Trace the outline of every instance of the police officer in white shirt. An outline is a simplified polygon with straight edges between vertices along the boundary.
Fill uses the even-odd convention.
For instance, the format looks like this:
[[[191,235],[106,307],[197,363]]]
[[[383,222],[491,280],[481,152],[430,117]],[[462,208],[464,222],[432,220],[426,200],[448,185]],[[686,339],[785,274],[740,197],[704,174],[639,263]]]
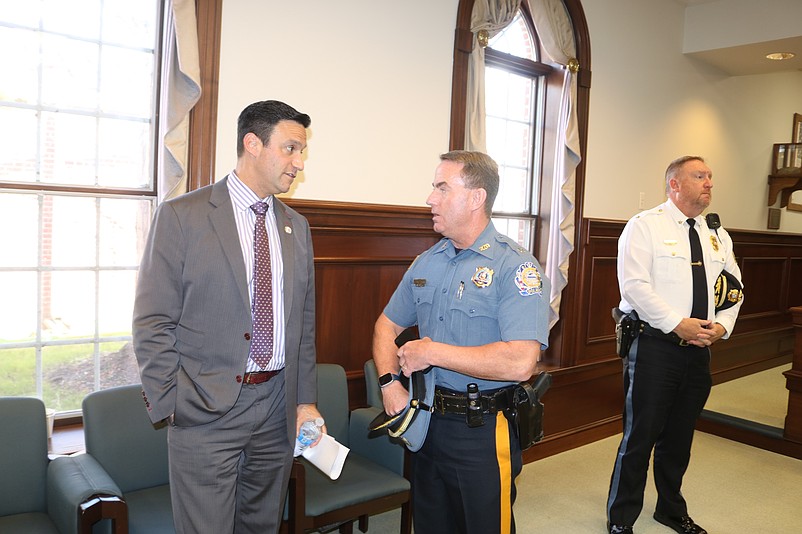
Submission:
[[[658,495],[654,519],[675,531],[686,534],[707,534],[688,515],[687,505],[681,493],[682,480],[689,463],[695,423],[708,397],[712,383],[710,372],[710,345],[731,334],[742,302],[742,293],[737,292],[727,308],[716,305],[715,283],[725,270],[740,284],[741,275],[733,253],[732,241],[727,232],[702,216],[712,200],[713,174],[702,157],[685,156],[672,162],[665,171],[667,202],[629,219],[618,242],[618,277],[621,296],[620,311],[642,320],[642,330],[624,356],[625,405],[623,415],[623,434],[612,474],[607,509],[609,534],[631,533],[642,508],[649,461],[654,450],[654,478]],[[701,245],[694,254],[692,240]]]

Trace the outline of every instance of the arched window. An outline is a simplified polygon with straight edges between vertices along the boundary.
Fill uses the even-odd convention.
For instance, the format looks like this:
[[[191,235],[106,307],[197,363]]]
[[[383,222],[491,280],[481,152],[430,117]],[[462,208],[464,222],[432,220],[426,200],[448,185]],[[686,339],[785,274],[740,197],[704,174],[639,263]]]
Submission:
[[[534,242],[539,200],[539,180],[542,157],[542,142],[545,76],[552,70],[550,66],[540,62],[540,52],[530,17],[523,7],[510,24],[490,40],[485,51],[485,68],[486,142],[488,154],[498,163],[501,179],[499,193],[493,208],[493,219],[497,228],[523,246],[534,250]]]
[[[555,365],[571,364],[575,357],[570,342],[566,343],[562,333],[578,327],[582,311],[577,307],[580,285],[567,283],[569,278],[583,260],[584,249],[578,244],[585,229],[582,216],[585,170],[585,163],[581,156],[586,149],[591,70],[589,32],[580,0],[559,0],[565,8],[567,26],[551,27],[549,17],[543,17],[544,40],[560,56],[557,62],[543,50],[533,19],[541,20],[539,11],[534,19],[529,9],[552,9],[558,5],[552,0],[521,0],[515,18],[485,47],[485,139],[474,131],[475,118],[467,112],[479,108],[473,100],[478,88],[468,88],[471,66],[482,30],[472,30],[472,14],[476,0],[460,0],[457,11],[452,80],[452,100],[450,150],[462,149],[479,139],[501,166],[503,192],[494,206],[493,218],[497,228],[532,250],[552,280],[561,277],[550,302],[559,319],[550,330],[550,347],[541,362]],[[568,150],[581,158],[574,170],[567,170]],[[567,30],[573,40],[571,52],[559,48]],[[526,126],[531,129],[516,140],[509,133],[515,130],[524,131]],[[521,109],[517,112],[510,108],[510,102]],[[567,116],[566,109],[571,109],[574,116]],[[532,103],[527,107],[521,104],[526,100]],[[575,128],[568,130],[573,119]],[[507,89],[496,89],[495,83]],[[572,100],[566,105],[566,94]]]

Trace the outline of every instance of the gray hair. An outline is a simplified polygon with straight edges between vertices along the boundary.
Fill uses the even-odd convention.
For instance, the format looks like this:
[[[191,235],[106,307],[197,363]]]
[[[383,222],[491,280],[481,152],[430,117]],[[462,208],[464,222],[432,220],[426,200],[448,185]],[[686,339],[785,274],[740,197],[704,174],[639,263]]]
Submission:
[[[464,164],[461,174],[467,188],[472,189],[485,189],[487,196],[485,202],[485,212],[489,218],[499,189],[499,173],[497,164],[489,155],[475,151],[455,150],[440,155],[440,161],[450,161]]]
[[[673,160],[668,166],[665,173],[665,191],[667,195],[670,191],[670,180],[676,177],[676,176],[683,166],[686,163],[690,161],[699,161],[705,164],[705,160],[701,156],[687,155]]]

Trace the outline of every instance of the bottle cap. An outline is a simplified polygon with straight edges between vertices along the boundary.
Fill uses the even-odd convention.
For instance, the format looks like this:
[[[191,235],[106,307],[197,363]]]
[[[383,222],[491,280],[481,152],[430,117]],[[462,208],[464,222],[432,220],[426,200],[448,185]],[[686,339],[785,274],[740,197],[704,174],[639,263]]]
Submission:
[[[319,417],[314,420],[316,426],[321,427],[324,425],[324,419]]]

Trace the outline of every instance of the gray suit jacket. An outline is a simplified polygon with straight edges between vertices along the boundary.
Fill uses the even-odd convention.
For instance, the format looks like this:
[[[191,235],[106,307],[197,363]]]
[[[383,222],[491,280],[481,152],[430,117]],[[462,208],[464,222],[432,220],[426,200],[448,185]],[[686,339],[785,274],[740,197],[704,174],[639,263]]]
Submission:
[[[249,352],[252,324],[246,272],[226,179],[160,204],[156,211],[139,270],[133,321],[134,350],[139,364],[145,402],[152,422],[158,422],[174,413],[177,426],[192,426],[210,422],[225,414],[238,398]],[[285,371],[288,439],[295,440],[296,404],[316,402],[315,305],[314,263],[310,230],[306,218],[274,198],[275,213],[284,263]]]

